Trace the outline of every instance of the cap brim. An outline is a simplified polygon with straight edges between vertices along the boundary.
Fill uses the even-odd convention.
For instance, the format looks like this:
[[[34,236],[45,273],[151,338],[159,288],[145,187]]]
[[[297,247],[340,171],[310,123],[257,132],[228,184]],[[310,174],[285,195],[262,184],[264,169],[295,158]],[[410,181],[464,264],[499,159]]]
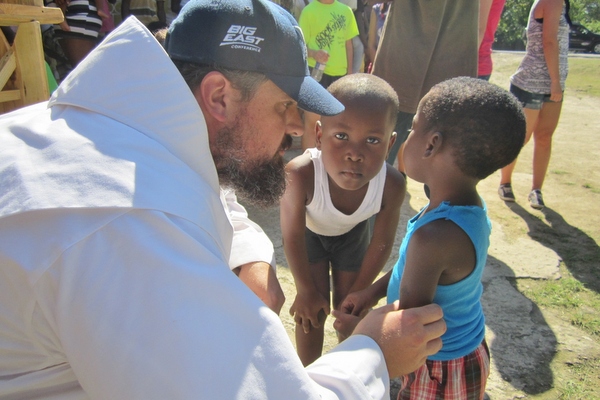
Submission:
[[[285,76],[266,73],[267,77],[276,85],[298,103],[298,107],[306,111],[312,112],[320,115],[329,116],[337,115],[345,110],[344,106],[316,81],[310,76]]]

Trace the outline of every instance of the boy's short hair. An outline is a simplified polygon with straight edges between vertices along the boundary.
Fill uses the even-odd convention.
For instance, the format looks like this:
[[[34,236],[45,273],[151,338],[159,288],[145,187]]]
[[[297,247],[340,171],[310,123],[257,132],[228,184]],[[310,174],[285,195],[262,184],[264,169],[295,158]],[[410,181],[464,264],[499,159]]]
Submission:
[[[399,106],[399,102],[397,94],[393,88],[383,79],[371,74],[359,73],[344,76],[335,81],[328,87],[328,91],[345,106],[352,104],[363,105],[378,109],[384,110],[389,109],[391,112],[390,121],[395,127]]]
[[[444,81],[434,86],[423,100],[420,111],[426,120],[426,130],[441,132],[445,142],[452,146],[456,162],[463,173],[474,178],[483,179],[515,160],[524,144],[526,128],[525,116],[517,99],[509,92],[484,80],[466,77],[459,77]]]

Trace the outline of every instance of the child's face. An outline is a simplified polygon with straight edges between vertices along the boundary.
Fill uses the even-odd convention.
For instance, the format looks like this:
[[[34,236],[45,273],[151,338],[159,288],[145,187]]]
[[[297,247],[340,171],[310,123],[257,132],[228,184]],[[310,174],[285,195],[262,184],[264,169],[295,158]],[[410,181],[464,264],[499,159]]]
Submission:
[[[326,170],[331,180],[339,187],[346,190],[357,190],[367,184],[380,171],[395,137],[391,139],[394,126],[391,122],[391,106],[387,110],[375,109],[371,107],[361,107],[353,105],[346,105],[346,110],[341,114],[331,117],[321,117],[321,124],[317,128],[317,146],[322,152],[322,159]]]
[[[427,141],[429,136],[425,130],[427,122],[421,111],[420,105],[413,119],[411,130],[404,144],[403,157],[405,168],[405,173],[415,181],[424,183],[422,175],[423,169],[422,160],[427,148]]]

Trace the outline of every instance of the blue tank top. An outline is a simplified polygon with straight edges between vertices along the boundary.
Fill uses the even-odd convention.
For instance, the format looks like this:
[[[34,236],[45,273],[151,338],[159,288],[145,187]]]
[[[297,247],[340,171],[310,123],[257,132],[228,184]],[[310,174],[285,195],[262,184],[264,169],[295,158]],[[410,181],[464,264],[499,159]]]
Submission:
[[[445,361],[462,357],[474,351],[481,343],[485,334],[485,321],[480,299],[483,291],[481,278],[486,262],[491,230],[491,223],[487,216],[487,210],[484,202],[483,208],[476,206],[452,206],[447,202],[443,202],[436,208],[424,214],[424,208],[408,222],[406,235],[401,245],[399,259],[393,269],[387,291],[387,302],[391,303],[399,299],[401,278],[405,265],[407,247],[414,232],[422,226],[435,220],[444,219],[452,221],[467,233],[473,244],[476,254],[476,265],[471,274],[460,281],[449,285],[438,285],[433,301],[442,307],[447,328],[446,333],[442,336],[443,348],[436,354],[428,358],[432,360]]]

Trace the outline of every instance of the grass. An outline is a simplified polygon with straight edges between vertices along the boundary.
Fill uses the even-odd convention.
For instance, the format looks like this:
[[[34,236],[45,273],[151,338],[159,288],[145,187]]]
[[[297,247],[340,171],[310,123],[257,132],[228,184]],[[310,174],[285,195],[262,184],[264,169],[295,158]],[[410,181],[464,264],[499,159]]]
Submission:
[[[585,287],[583,283],[572,277],[566,267],[562,266],[561,271],[563,278],[555,281],[526,281],[518,283],[518,288],[522,293],[539,306],[547,308],[556,312],[569,321],[572,325],[577,327],[590,336],[600,339],[600,321],[597,310],[600,310],[600,294],[597,293]]]
[[[569,60],[569,73],[566,85],[570,90],[576,94],[584,94],[588,96],[600,97],[600,73],[598,69],[598,60],[593,58],[585,58],[571,57]]]
[[[557,205],[566,223],[572,225],[570,233],[556,240],[548,237],[545,245],[551,245],[563,261],[560,265],[561,280],[516,279],[516,286],[519,291],[546,312],[572,326],[579,332],[578,336],[585,336],[600,344],[600,268],[600,253],[598,249],[600,234],[595,218],[581,220],[582,211],[576,205],[567,212]],[[561,354],[557,354],[552,363],[553,388],[543,393],[526,397],[541,399],[600,399],[600,358],[586,354],[577,354],[574,361],[572,352],[568,350]],[[600,191],[594,164],[598,166],[598,142],[586,143],[586,149],[576,161],[555,160],[547,178],[556,185],[563,185],[575,205],[582,201],[583,191],[597,195]],[[600,99],[600,59],[573,55],[569,59],[569,74],[566,84],[565,99]],[[500,53],[494,59],[494,71],[490,81],[508,90],[509,77],[515,72],[524,53]],[[513,235],[521,235],[519,222],[503,218],[499,219],[506,233]],[[598,115],[590,115],[590,120],[582,125],[592,130],[597,129]],[[590,208],[595,200],[586,197]],[[531,230],[525,225],[526,232]]]
[[[595,380],[600,369],[600,360],[596,359],[591,360],[583,359],[580,363],[568,365],[568,369],[573,376],[577,376],[577,379],[569,379],[562,383],[558,389],[558,399],[563,400],[593,399],[594,393],[591,389],[597,383]]]
[[[595,97],[600,97],[600,82],[599,63],[598,58],[577,56],[572,53],[569,62],[569,73],[566,84],[567,95],[575,95],[573,96],[583,95]],[[491,81],[504,86],[508,79],[516,70],[522,58],[524,53],[509,53],[503,55],[501,60],[498,56],[494,61],[494,71],[492,75]]]
[[[586,288],[584,284],[572,277],[567,269],[562,266],[561,271],[563,278],[556,281],[541,281],[521,291],[537,304],[565,314],[572,324],[593,337],[600,338],[600,319],[596,310],[600,310],[600,294]],[[569,57],[569,75],[566,83],[568,94],[582,95],[594,97],[600,97],[600,83],[599,62],[597,58]],[[499,70],[494,72],[506,74],[520,62],[522,55],[518,55],[516,59],[512,58],[498,66]],[[590,183],[585,183],[581,186],[597,194],[600,190]],[[557,175],[568,175],[569,172],[562,170],[555,170],[550,172]],[[588,265],[600,265],[600,259],[587,260]],[[575,397],[560,397],[564,398],[577,398]]]

